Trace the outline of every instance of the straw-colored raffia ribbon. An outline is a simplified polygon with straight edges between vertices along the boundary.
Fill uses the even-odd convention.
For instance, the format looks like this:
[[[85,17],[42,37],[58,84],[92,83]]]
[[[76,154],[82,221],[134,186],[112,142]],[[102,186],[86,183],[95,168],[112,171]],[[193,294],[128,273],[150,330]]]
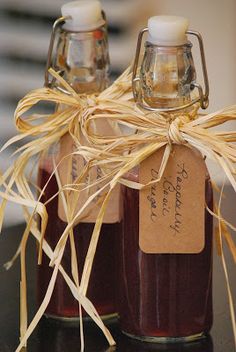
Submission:
[[[102,201],[87,254],[80,283],[75,274],[74,281],[63,275],[73,294],[99,326],[107,337],[108,342],[112,345],[114,341],[95,312],[93,307],[86,297],[87,288],[106,207],[113,190],[118,182],[132,188],[141,189],[148,186],[152,183],[159,182],[167,164],[172,144],[184,144],[190,148],[195,148],[219,165],[236,192],[235,168],[236,156],[236,131],[217,132],[211,128],[220,125],[227,121],[236,120],[236,105],[206,116],[198,116],[198,105],[194,106],[191,111],[170,114],[164,113],[152,113],[139,109],[133,101],[132,97],[130,69],[128,69],[113,85],[98,95],[87,96],[78,94],[55,72],[51,69],[51,73],[63,88],[67,90],[68,94],[46,88],[39,89],[30,93],[20,101],[15,113],[15,122],[20,134],[9,141],[2,150],[13,143],[28,137],[33,137],[17,150],[18,157],[15,163],[1,176],[1,183],[3,190],[0,194],[4,198],[0,211],[2,220],[6,201],[12,201],[34,210],[30,215],[27,211],[26,219],[28,224],[20,246],[22,270],[22,299],[23,303],[22,312],[23,316],[21,342],[17,350],[24,346],[28,338],[44,312],[50,299],[58,271],[64,272],[61,263],[67,240],[71,236],[74,225],[80,221],[87,206],[100,194]],[[100,186],[95,193],[89,196],[87,201],[78,211],[74,205],[70,206],[64,202],[68,223],[55,248],[53,253],[44,238],[44,233],[47,222],[46,206],[40,202],[43,189],[38,199],[34,198],[26,172],[26,166],[31,158],[42,155],[44,151],[60,140],[66,133],[70,134],[74,141],[77,148],[72,154],[82,156],[87,163],[81,173],[73,184],[61,185],[58,171],[61,161],[55,161],[55,168],[53,172],[57,177],[59,189],[59,194],[69,190],[78,196],[73,199],[78,199],[80,192],[95,186]],[[41,259],[41,250],[44,250],[51,260],[54,270],[44,301],[29,327],[27,327],[26,292],[25,257],[25,246],[30,230],[40,243],[39,263]],[[159,178],[146,185],[125,179],[125,174],[163,146],[165,150],[159,172]],[[47,101],[65,105],[64,111],[58,111],[51,115],[33,115],[23,118],[23,114],[40,101]],[[121,133],[110,136],[99,135],[94,127],[99,120],[106,121],[115,128],[119,125],[119,131],[126,129],[128,133]],[[94,166],[99,166],[102,171],[102,178],[86,186],[82,181]],[[231,235],[227,232],[226,241],[235,259],[236,255],[236,248]],[[221,216],[219,212],[215,213],[208,209],[220,222],[220,231],[228,225],[234,230],[233,226],[227,223]],[[41,234],[37,231],[34,216],[37,212],[42,220]],[[81,134],[86,141],[86,145],[81,144]],[[229,287],[228,278],[226,274],[227,287]],[[236,337],[235,326],[233,331]]]

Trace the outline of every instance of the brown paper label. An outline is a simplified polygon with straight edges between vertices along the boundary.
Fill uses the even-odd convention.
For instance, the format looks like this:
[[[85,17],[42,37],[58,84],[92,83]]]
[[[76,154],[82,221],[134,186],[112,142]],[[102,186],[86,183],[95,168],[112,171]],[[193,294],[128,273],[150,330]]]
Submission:
[[[207,170],[202,156],[197,151],[193,151],[189,147],[174,145],[161,181],[140,191],[139,224],[139,244],[142,251],[146,253],[198,253],[203,250],[205,242],[205,182]],[[158,173],[165,148],[162,148],[141,163],[140,168],[140,183],[145,184],[151,181],[158,178]]]
[[[85,161],[83,157],[79,155],[73,155],[65,158],[61,163],[58,170],[62,186],[73,183],[81,173],[85,165]],[[92,195],[101,188],[105,184],[101,182],[99,185],[96,185],[86,190],[81,191],[78,198],[78,193],[73,191],[64,191],[68,206],[73,207],[73,204],[76,204],[73,211],[73,215],[77,213],[89,198]],[[103,223],[115,223],[121,220],[120,188],[118,184],[111,195],[104,217]],[[83,212],[79,221],[82,222],[95,223],[103,200],[103,196],[109,189],[105,189],[102,193],[97,195],[89,205]],[[60,159],[71,154],[76,148],[73,140],[69,134],[67,134],[61,139],[60,150]],[[94,183],[94,181],[98,181],[102,176],[102,171],[100,167],[93,167],[87,176],[81,181],[86,185]],[[63,199],[61,195],[59,195],[58,210],[58,214],[61,220],[67,221],[67,217],[65,212],[65,208],[63,204]],[[103,129],[103,133],[113,133],[112,128],[105,123],[98,126]]]

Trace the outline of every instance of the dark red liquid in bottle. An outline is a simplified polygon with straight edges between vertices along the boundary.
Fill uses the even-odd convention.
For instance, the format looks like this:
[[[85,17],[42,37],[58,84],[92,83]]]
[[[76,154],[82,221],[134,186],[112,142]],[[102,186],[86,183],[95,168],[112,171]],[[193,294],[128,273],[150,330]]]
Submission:
[[[121,227],[119,222],[114,224],[103,224],[90,278],[87,295],[94,305],[101,316],[107,316],[116,313],[115,298],[115,279],[116,265],[115,261],[116,245],[116,239]],[[78,303],[74,298],[63,277],[59,271],[52,297],[46,311],[46,315],[57,318],[75,318],[79,317],[79,308]],[[48,217],[48,224],[46,229],[45,238],[53,250],[54,249],[67,224],[58,218],[58,198],[56,197],[47,205]],[[89,245],[94,225],[91,223],[81,223],[74,228],[76,250],[78,259],[78,265],[80,276],[81,277],[82,270]],[[42,301],[47,289],[48,284],[52,274],[52,268],[49,267],[49,260],[45,254],[43,254],[43,261],[38,270],[38,297],[39,305]],[[42,201],[44,202],[52,197],[58,190],[56,178],[52,177],[44,193]],[[69,241],[68,240],[62,261],[62,264],[66,272],[71,276],[71,253]],[[39,185],[42,189],[46,183],[50,175],[45,169],[39,169]]]
[[[213,222],[212,217],[206,210],[205,215],[205,249],[199,254],[145,254],[139,248],[139,191],[124,186],[123,190],[124,208],[124,229],[120,246],[120,292],[119,309],[121,328],[125,333],[138,337],[162,337],[167,338],[176,337],[188,337],[208,332],[212,324],[212,230]],[[211,183],[207,179],[205,192],[207,206],[212,209],[213,197]]]

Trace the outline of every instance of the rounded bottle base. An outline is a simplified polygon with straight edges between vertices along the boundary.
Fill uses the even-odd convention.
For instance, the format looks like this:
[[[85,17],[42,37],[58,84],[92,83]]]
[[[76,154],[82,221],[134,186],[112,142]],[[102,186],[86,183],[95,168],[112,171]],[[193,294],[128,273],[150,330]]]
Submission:
[[[121,332],[130,338],[145,342],[152,343],[162,344],[177,343],[185,343],[192,342],[197,340],[202,339],[206,337],[206,334],[203,332],[189,336],[179,337],[166,337],[146,336],[138,336],[130,334],[124,331]]]
[[[58,316],[51,314],[44,314],[44,316],[48,319],[65,324],[75,325],[79,324],[80,320],[80,317],[66,317]],[[114,314],[109,314],[100,316],[104,323],[105,322],[106,324],[110,324],[117,321],[118,317],[118,314],[116,313],[112,313]],[[88,323],[92,321],[92,318],[88,316],[84,317],[83,318],[83,322]]]

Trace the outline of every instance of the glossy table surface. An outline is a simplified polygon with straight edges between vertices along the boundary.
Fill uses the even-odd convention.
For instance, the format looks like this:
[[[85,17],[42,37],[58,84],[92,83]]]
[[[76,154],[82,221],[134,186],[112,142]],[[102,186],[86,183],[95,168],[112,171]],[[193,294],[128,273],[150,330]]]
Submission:
[[[195,352],[233,352],[235,349],[230,317],[225,280],[220,258],[215,254],[214,263],[214,324],[211,332],[211,336],[198,342],[185,344],[165,345],[158,345],[147,343],[141,343],[124,336],[119,331],[118,324],[115,322],[109,326],[117,343],[116,347],[109,348],[105,339],[97,327],[92,323],[85,323],[85,352],[110,352],[114,351],[125,352],[134,352],[159,351],[178,352],[182,351]],[[20,236],[24,228],[23,225],[7,228],[3,230],[0,239],[0,312],[1,316],[0,321],[0,352],[8,352],[13,351],[17,346],[19,339],[19,281],[20,273],[19,258],[13,268],[6,272],[3,265],[14,253],[19,243]],[[73,326],[67,325],[43,318],[29,340],[27,347],[28,352],[64,352],[80,351],[80,339],[78,326]],[[36,247],[34,242],[31,238],[27,247],[28,287],[29,315],[31,320],[35,311],[35,286],[36,258]],[[233,297],[236,298],[235,266],[227,248],[225,249]],[[224,213],[227,213],[227,219],[235,223],[236,219],[232,202],[236,204],[236,198],[233,199],[232,192],[228,191],[228,198],[224,208]]]

